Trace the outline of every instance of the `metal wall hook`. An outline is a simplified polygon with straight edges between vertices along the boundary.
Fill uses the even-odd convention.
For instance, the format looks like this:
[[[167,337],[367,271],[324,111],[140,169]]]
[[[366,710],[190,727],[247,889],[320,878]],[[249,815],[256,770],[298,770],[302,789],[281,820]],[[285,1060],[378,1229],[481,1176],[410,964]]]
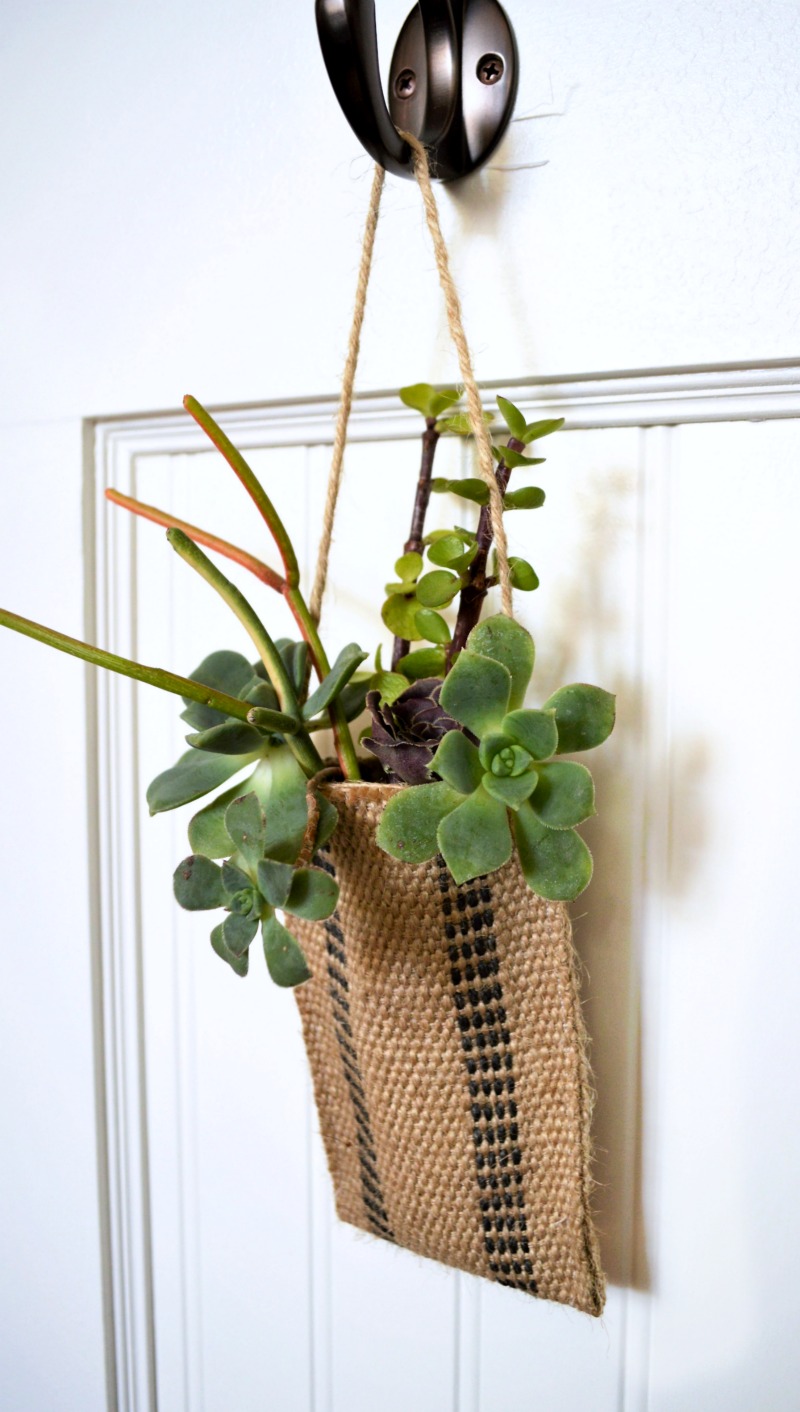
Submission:
[[[415,134],[430,149],[432,174],[447,182],[466,175],[484,163],[500,142],[512,115],[518,80],[518,55],[512,28],[498,0],[420,0],[408,17],[397,40],[390,68],[388,108],[380,78],[374,0],[316,0],[316,19],[324,61],[337,98],[356,135],[373,158],[393,174],[412,177],[411,150],[398,133],[399,128]]]

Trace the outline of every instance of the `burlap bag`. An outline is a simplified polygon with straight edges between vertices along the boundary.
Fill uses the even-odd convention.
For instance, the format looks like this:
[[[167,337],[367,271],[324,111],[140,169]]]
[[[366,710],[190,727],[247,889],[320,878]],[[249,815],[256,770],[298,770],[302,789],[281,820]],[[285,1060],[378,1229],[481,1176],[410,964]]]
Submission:
[[[440,860],[412,868],[379,850],[374,835],[383,805],[399,785],[359,783],[325,786],[341,817],[332,841],[316,861],[334,873],[340,885],[339,909],[325,923],[294,922],[313,976],[297,993],[325,1148],[341,1219],[412,1251],[508,1286],[598,1315],[604,1304],[604,1281],[590,1208],[590,1093],[582,1020],[567,909],[530,893],[515,858],[498,873],[457,887]]]

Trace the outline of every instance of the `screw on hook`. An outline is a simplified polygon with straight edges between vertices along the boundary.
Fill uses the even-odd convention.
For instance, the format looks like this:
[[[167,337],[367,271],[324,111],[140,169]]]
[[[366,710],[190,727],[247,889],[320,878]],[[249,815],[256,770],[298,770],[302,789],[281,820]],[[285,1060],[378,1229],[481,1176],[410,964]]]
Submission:
[[[416,87],[416,76],[415,71],[409,68],[405,68],[396,77],[394,86],[396,96],[401,99],[408,99],[414,94]]]
[[[487,53],[479,60],[476,71],[479,79],[484,85],[492,85],[496,83],[502,78],[504,71],[504,62],[501,56],[495,53]]]

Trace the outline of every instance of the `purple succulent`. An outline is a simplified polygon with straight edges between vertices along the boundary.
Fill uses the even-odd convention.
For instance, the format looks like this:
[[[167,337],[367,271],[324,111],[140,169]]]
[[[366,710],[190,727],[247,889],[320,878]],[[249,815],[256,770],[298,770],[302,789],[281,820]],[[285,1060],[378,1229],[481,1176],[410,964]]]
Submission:
[[[443,683],[440,678],[432,677],[413,682],[392,704],[381,705],[379,691],[372,691],[367,695],[366,704],[372,716],[372,734],[362,742],[380,761],[392,781],[400,781],[411,784],[424,784],[430,781],[428,769],[438,744],[448,731],[461,729],[460,725],[442,709],[439,703],[439,696]]]

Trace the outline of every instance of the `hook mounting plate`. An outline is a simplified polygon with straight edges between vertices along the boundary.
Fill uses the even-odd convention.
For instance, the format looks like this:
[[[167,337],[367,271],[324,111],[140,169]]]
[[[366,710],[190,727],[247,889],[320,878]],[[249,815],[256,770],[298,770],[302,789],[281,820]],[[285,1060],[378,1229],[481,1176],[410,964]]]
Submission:
[[[397,129],[415,134],[430,151],[432,173],[445,182],[465,176],[484,163],[498,145],[512,115],[518,80],[518,56],[513,30],[498,0],[420,0],[405,22],[396,45],[390,69],[387,107],[379,70],[374,0],[316,0],[317,24],[323,56],[334,91],[351,126],[369,153],[388,170],[403,176],[412,176],[411,151]]]
[[[389,76],[389,110],[394,127],[411,132],[430,147],[432,174],[447,182],[469,174],[484,163],[500,143],[513,113],[518,83],[518,56],[513,30],[498,0],[465,0],[460,24],[456,23],[457,52],[454,64],[447,43],[437,42],[440,36],[426,25],[421,6],[416,4],[402,27],[392,58]],[[445,91],[450,107],[449,120],[437,125]]]

